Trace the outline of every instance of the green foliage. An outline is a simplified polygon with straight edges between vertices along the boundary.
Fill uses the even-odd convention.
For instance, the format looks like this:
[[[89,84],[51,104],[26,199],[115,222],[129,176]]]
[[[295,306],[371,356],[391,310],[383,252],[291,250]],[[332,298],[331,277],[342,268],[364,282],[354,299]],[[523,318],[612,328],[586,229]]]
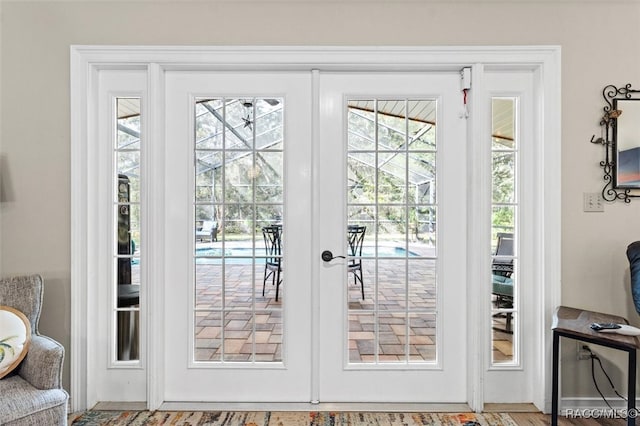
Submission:
[[[497,152],[493,154],[492,170],[493,192],[493,202],[495,206],[493,210],[492,219],[492,228],[498,232],[512,232],[515,225],[515,176],[516,172],[515,167],[515,152]]]
[[[196,202],[194,220],[224,220],[225,236],[257,232],[265,224],[281,218],[283,201],[283,99],[223,99],[199,100],[194,106],[195,120],[194,126],[196,171],[194,197]],[[404,234],[408,232],[417,239],[436,231],[437,211],[430,203],[435,203],[436,146],[435,124],[410,120],[408,124],[403,117],[372,113],[364,109],[348,113],[349,156],[348,161],[350,220],[379,224],[378,234]],[[515,152],[507,149],[494,152],[492,162],[493,229],[499,231],[513,229],[515,218]],[[132,130],[127,132],[119,131],[117,145],[123,152],[118,155],[117,172],[127,174],[130,180],[130,192],[135,199],[140,199],[139,154],[140,142],[134,135],[140,131],[140,116],[118,120],[120,124]],[[140,227],[139,209],[132,209],[131,224]],[[139,247],[139,231],[133,228],[132,235]],[[243,101],[250,101],[252,106],[247,108]]]

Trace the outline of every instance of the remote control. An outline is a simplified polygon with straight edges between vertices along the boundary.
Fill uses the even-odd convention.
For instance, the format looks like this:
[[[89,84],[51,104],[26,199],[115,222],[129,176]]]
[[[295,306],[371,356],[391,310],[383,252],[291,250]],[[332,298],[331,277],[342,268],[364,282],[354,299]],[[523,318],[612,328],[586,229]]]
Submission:
[[[620,324],[612,323],[592,323],[591,326],[592,329],[597,331],[612,330],[616,330],[621,328],[622,327]]]

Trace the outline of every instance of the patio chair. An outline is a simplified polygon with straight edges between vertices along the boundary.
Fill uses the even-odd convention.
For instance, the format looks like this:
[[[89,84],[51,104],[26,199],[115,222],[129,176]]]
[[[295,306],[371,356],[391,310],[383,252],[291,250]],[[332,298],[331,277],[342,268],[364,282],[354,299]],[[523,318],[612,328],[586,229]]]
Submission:
[[[62,387],[62,373],[64,354],[63,346],[50,338],[40,335],[38,327],[43,297],[43,281],[39,275],[9,278],[0,280],[0,305],[8,306],[21,312],[28,318],[31,328],[31,339],[26,356],[16,369],[0,380],[0,424],[17,426],[26,425],[67,425],[67,407],[68,395]]]
[[[512,233],[497,233],[498,240],[495,254],[492,264],[492,293],[495,297],[495,304],[497,308],[504,308],[508,309],[513,307],[514,285],[513,280],[511,277],[514,270],[514,263],[513,259],[514,251],[514,238]],[[497,314],[505,317],[506,321],[505,329],[499,330],[511,333],[512,312],[508,312],[503,314]]]
[[[201,241],[208,239],[212,242],[217,241],[218,226],[217,221],[212,221],[206,220],[202,222],[202,226],[200,229],[196,229],[196,233],[195,234],[197,239]]]
[[[278,301],[279,293],[279,288],[282,282],[282,227],[279,225],[270,225],[262,228],[263,235],[265,246],[265,252],[266,256],[265,261],[265,266],[263,282],[263,290],[262,295],[265,295],[266,282],[271,278],[272,284],[276,286],[276,290],[275,301]]]
[[[497,275],[501,275],[509,278],[513,272],[514,239],[513,234],[511,233],[497,233],[497,244],[495,256],[493,260],[492,267],[493,273]]]
[[[359,281],[361,287],[362,299],[364,300],[365,298],[362,267],[362,254],[363,242],[366,231],[366,226],[354,225],[348,225],[348,245],[349,253],[347,265],[347,269],[349,273],[353,273],[354,277],[354,284],[357,285]]]

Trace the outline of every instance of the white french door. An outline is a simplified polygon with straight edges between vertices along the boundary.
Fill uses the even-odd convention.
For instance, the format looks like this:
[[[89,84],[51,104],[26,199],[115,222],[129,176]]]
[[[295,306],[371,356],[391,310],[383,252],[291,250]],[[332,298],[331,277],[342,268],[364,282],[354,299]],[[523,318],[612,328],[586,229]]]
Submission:
[[[394,402],[466,402],[466,314],[466,278],[464,265],[466,261],[466,120],[459,115],[463,106],[458,72],[445,73],[329,73],[320,76],[320,141],[318,149],[318,190],[317,251],[330,250],[335,256],[347,254],[347,259],[338,258],[321,264],[318,275],[320,360],[319,393],[321,401]],[[347,238],[352,227],[363,227],[365,232],[363,253],[350,251]]]
[[[462,106],[458,73],[417,74],[322,74],[313,86],[311,73],[218,73],[170,72],[166,74],[166,145],[165,196],[167,200],[165,247],[166,258],[165,401],[307,402],[311,401],[412,402],[436,401],[465,402],[466,392],[466,315],[457,307],[465,304],[465,233],[465,160],[465,120],[457,116]],[[362,251],[347,253],[349,231],[355,227],[363,228]],[[312,99],[319,100],[319,144],[313,145]],[[321,248],[349,258],[325,262],[320,259]],[[281,251],[272,254],[267,229],[273,228]],[[320,88],[313,97],[311,87]]]
[[[166,215],[165,322],[164,401],[286,401],[308,402],[310,389],[310,266],[312,261],[310,236],[311,198],[311,166],[309,130],[311,126],[310,75],[306,73],[229,73],[167,72],[166,77],[166,199],[170,201]],[[267,258],[262,229],[270,226],[279,229],[285,252]],[[277,301],[275,295],[275,275],[283,276]],[[266,268],[281,260],[280,271]],[[211,230],[202,231],[208,221]]]

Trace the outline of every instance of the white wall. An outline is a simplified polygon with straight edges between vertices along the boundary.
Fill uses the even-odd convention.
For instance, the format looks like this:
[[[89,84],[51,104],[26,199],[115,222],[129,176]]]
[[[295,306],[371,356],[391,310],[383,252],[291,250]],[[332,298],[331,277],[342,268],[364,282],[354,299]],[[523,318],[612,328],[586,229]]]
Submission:
[[[74,44],[256,45],[503,45],[550,44],[562,46],[562,183],[563,204],[562,209],[562,304],[619,314],[640,323],[631,301],[625,247],[632,241],[640,239],[640,199],[627,203],[606,204],[604,213],[582,213],[582,192],[599,192],[603,184],[601,168],[602,147],[588,143],[593,133],[600,134],[598,125],[604,104],[600,91],[607,84],[640,86],[640,2],[633,0],[584,1],[558,0],[525,1],[343,0],[215,1],[46,1],[3,1],[0,35],[0,133],[3,185],[9,182],[11,197],[0,200],[0,266],[2,274],[39,273],[45,277],[45,304],[40,329],[70,347],[70,244],[69,45]],[[577,363],[573,352],[564,354],[564,395],[596,395],[590,382],[587,362]],[[607,363],[623,389],[624,360],[615,354],[607,353]],[[69,364],[67,359],[64,383],[69,383]]]

